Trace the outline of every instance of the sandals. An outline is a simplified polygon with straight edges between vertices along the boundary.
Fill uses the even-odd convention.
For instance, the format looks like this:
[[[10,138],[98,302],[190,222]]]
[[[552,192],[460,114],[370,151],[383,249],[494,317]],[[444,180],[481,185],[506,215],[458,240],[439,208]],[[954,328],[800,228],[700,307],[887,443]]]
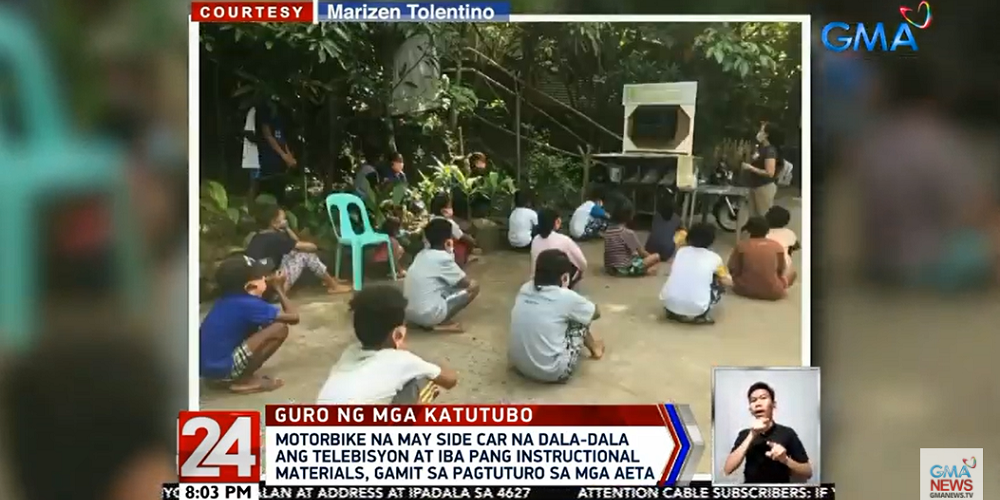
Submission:
[[[464,328],[461,324],[453,322],[449,322],[434,326],[432,329],[434,332],[447,333],[463,333],[465,332]]]
[[[710,317],[707,313],[700,316],[695,317],[681,316],[666,309],[666,318],[669,320],[685,324],[700,325],[711,325],[715,323],[714,319]]]

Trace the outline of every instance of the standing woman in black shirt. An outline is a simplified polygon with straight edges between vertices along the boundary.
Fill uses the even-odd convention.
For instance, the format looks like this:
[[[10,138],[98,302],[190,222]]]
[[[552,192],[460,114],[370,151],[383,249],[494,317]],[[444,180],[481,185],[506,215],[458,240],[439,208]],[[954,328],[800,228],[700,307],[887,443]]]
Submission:
[[[764,216],[773,205],[777,189],[776,179],[781,170],[783,162],[781,151],[785,144],[784,132],[768,122],[762,122],[761,127],[757,133],[756,138],[758,146],[751,159],[751,164],[743,163],[742,166],[747,175],[746,185],[750,188],[749,205],[751,217]]]

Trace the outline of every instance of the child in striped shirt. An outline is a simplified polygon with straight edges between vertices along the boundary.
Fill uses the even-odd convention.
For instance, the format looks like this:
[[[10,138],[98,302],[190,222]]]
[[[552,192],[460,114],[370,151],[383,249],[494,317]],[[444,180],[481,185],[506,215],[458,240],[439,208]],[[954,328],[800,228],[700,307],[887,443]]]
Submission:
[[[604,233],[605,246],[604,251],[604,263],[606,271],[612,276],[629,277],[655,275],[660,261],[660,255],[656,253],[650,253],[645,249],[634,232],[626,226],[634,217],[634,209],[631,204],[623,201],[615,209],[612,215],[612,222]]]

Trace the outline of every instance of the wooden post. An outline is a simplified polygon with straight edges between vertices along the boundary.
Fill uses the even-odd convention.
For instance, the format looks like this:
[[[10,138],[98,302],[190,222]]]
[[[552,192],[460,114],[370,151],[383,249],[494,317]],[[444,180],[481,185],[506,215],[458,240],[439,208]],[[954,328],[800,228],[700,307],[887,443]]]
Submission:
[[[212,97],[215,103],[216,139],[215,144],[218,149],[214,152],[221,158],[225,158],[226,144],[226,139],[225,128],[222,122],[222,98],[220,69],[220,65],[217,61],[214,65],[214,91]],[[224,167],[223,171],[219,173],[221,178],[227,181],[232,178],[231,172],[227,171]],[[246,119],[246,112],[241,118]],[[226,164],[223,160],[222,165]]]
[[[453,106],[451,107],[449,121],[449,127],[452,132],[457,132],[459,115],[457,107]],[[461,86],[463,75],[463,55],[460,51],[457,61],[457,69],[455,81],[456,86]],[[463,40],[466,32],[466,25],[462,25],[459,29],[459,39]]]
[[[337,104],[340,93],[330,93],[327,97],[329,137],[328,140],[328,151],[329,159],[327,164],[321,169],[323,178],[323,185],[324,193],[332,192],[338,157],[339,157],[341,142],[340,144],[341,134],[339,134],[337,116]]]
[[[516,162],[517,184],[519,189],[521,188],[522,174],[521,176],[522,168],[521,129],[521,85],[515,82],[516,87],[515,98],[515,146]]]
[[[586,202],[588,189],[589,187],[590,171],[592,164],[592,150],[591,145],[587,144],[586,146],[586,150],[579,146],[578,147],[582,157],[583,163],[583,171],[581,191],[581,203]]]

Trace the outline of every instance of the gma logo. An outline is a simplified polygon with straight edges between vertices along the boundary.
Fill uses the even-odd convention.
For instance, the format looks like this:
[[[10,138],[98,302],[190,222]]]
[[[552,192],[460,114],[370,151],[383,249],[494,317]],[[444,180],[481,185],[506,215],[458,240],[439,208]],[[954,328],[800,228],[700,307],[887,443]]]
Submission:
[[[932,478],[971,478],[971,474],[966,466],[947,466],[935,465],[930,468],[930,474]]]
[[[841,52],[849,50],[858,51],[863,47],[869,52],[879,50],[885,52],[894,52],[903,47],[908,47],[913,51],[919,51],[918,46],[909,24],[900,22],[891,44],[888,42],[884,23],[876,23],[873,29],[868,29],[864,23],[858,23],[854,26],[841,22],[832,22],[824,26],[821,35],[822,41],[826,49],[837,52]]]

